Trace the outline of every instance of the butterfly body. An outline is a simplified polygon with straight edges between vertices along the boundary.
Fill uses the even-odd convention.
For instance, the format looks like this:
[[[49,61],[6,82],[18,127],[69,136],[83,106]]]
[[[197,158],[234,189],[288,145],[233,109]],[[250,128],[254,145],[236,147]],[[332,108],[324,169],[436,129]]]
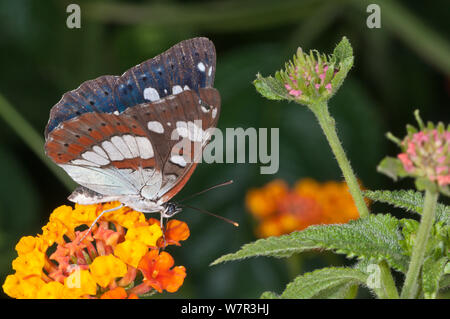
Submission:
[[[133,67],[121,76],[104,76],[84,83],[77,89],[66,93],[52,109],[46,131],[45,153],[80,185],[68,199],[81,204],[91,204],[118,200],[123,204],[141,212],[158,212],[169,215],[179,211],[168,202],[186,183],[194,171],[201,153],[193,150],[203,149],[211,137],[210,129],[216,127],[220,111],[220,95],[213,85],[215,66],[215,51],[212,42],[204,38],[194,38],[180,43],[158,56]],[[187,139],[193,146],[189,154],[178,149],[181,139]]]

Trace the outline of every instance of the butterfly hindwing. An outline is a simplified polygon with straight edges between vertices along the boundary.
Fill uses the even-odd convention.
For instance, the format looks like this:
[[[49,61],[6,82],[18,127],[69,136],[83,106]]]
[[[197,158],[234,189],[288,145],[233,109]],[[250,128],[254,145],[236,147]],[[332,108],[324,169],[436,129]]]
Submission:
[[[169,96],[153,103],[145,103],[128,109],[124,114],[141,122],[142,127],[147,127],[149,138],[155,146],[156,161],[162,166],[162,183],[155,200],[160,200],[163,196],[172,191],[170,198],[175,194],[172,190],[177,184],[193,172],[197,163],[201,157],[203,149],[209,140],[212,133],[211,129],[215,128],[220,112],[220,97],[218,91],[212,88],[199,89],[199,94],[193,91],[188,90],[176,95]],[[186,150],[183,146],[186,146],[190,154],[179,153]],[[177,192],[184,186],[185,181],[180,187]],[[168,201],[167,196],[162,202]],[[181,141],[190,143],[187,145]]]

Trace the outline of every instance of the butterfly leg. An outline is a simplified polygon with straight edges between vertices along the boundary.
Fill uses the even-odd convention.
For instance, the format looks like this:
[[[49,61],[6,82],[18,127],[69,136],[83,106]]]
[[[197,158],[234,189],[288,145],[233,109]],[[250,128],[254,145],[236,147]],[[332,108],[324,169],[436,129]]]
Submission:
[[[123,207],[125,205],[121,204],[120,205],[111,209],[105,210],[101,212],[99,216],[97,216],[95,220],[93,222],[88,229],[88,230],[83,236],[79,242],[81,243],[85,238],[91,231],[93,227],[97,222],[105,213],[115,211]]]
[[[162,231],[163,243],[163,247],[167,246],[166,245],[165,235],[164,230],[164,217],[165,211],[160,211],[160,226]]]

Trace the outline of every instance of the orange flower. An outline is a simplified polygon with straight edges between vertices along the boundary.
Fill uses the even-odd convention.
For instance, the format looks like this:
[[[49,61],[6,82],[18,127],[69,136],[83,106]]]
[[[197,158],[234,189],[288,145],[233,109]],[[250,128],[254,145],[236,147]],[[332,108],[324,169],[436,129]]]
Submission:
[[[122,287],[117,287],[104,293],[100,298],[101,299],[138,299],[138,295],[134,294],[127,295],[127,291]]]
[[[160,252],[157,250],[150,250],[141,260],[138,267],[142,272],[144,276],[144,283],[160,292],[164,289],[169,292],[175,292],[182,285],[186,274],[185,266],[178,266],[171,269],[174,264],[174,260],[171,255],[166,252]]]
[[[57,207],[51,215],[41,234],[22,237],[16,246],[18,256],[12,263],[15,273],[7,277],[3,285],[4,292],[14,298],[121,298],[136,299],[139,295],[148,293],[152,290],[174,292],[182,285],[186,275],[185,268],[181,266],[170,269],[175,262],[167,252],[158,252],[169,244],[180,245],[179,242],[189,237],[189,229],[186,223],[176,220],[169,221],[165,227],[166,245],[159,245],[163,232],[153,218],[147,220],[143,214],[126,207],[102,215],[88,235],[86,228],[106,209],[117,207],[118,202],[93,205],[75,205],[74,209],[68,206]],[[146,270],[152,268],[151,273]],[[142,275],[137,274],[141,271]]]
[[[312,179],[307,178],[298,181],[291,191],[283,181],[277,180],[271,182],[259,189],[252,189],[248,191],[246,198],[247,208],[260,222],[256,230],[257,236],[262,237],[277,236],[297,230],[301,230],[306,228],[311,225],[323,224],[346,223],[351,220],[359,217],[358,211],[348,190],[346,183],[330,181],[324,183],[320,183]]]
[[[256,216],[254,217],[263,218],[275,213],[277,211],[277,207],[281,199],[287,194],[288,190],[288,186],[284,181],[280,180],[275,180],[265,185],[263,188],[257,189],[252,189],[247,192],[246,198],[246,202],[247,208]]]
[[[167,223],[164,228],[164,237],[159,238],[157,245],[158,247],[163,248],[169,245],[174,245],[181,246],[180,241],[184,241],[190,236],[190,232],[188,227],[186,223],[175,219],[170,219]],[[160,226],[160,221],[154,218],[149,218],[148,223],[152,225],[153,224]]]

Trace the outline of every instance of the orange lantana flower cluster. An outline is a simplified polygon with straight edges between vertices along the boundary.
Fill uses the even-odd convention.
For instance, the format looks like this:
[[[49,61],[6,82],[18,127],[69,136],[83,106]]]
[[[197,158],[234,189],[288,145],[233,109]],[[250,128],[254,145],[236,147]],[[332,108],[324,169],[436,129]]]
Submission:
[[[250,189],[246,195],[246,205],[248,210],[255,216],[259,223],[256,229],[257,236],[262,238],[272,236],[277,236],[295,231],[304,229],[311,225],[322,224],[334,224],[345,223],[359,217],[357,209],[350,194],[346,183],[342,182],[329,181],[324,183],[320,183],[311,179],[303,179],[298,181],[292,189],[283,180],[275,180],[260,188]]]
[[[61,206],[54,210],[47,225],[42,228],[43,232],[35,236],[22,237],[16,246],[18,257],[11,263],[15,273],[7,277],[3,285],[4,292],[14,298],[74,298],[131,299],[165,290],[169,292],[176,292],[184,281],[186,270],[184,266],[174,266],[174,261],[171,255],[164,250],[167,245],[180,245],[180,241],[186,240],[190,234],[187,224],[178,220],[171,220],[161,229],[159,220],[152,218],[146,219],[143,213],[125,207],[104,214],[86,236],[87,229],[101,212],[119,206],[118,202],[90,205]]]

